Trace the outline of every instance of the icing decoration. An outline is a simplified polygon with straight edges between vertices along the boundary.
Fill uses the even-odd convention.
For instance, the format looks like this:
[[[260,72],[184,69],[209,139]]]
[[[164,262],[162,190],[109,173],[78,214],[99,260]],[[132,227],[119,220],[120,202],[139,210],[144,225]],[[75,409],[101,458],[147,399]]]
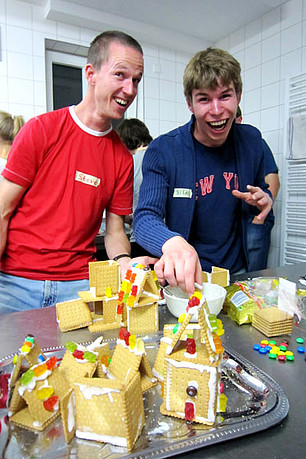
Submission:
[[[194,403],[190,402],[186,402],[185,405],[185,420],[188,421],[192,421],[194,419],[195,415]]]
[[[189,395],[191,397],[195,397],[197,395],[198,391],[196,387],[191,385],[189,385],[186,390],[187,395]]]
[[[74,358],[85,362],[89,362],[93,363],[96,362],[96,358],[97,358],[95,353],[87,350],[86,348],[83,348],[84,350],[78,348],[77,344],[73,342],[67,342],[65,345],[66,349],[72,354]]]
[[[173,328],[172,332],[174,333],[172,334],[176,334],[178,331],[180,327],[179,323],[178,325],[177,323]]]
[[[178,317],[178,321],[179,323],[183,323],[186,317],[186,313],[184,313],[180,314],[180,316]]]

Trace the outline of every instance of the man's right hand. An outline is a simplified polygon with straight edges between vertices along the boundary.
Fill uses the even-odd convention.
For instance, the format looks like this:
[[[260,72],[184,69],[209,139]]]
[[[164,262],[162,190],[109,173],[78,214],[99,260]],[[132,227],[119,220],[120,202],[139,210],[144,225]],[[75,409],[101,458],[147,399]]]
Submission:
[[[163,254],[159,261],[155,264],[154,269],[158,280],[161,285],[164,285],[166,281],[172,286],[178,286],[187,293],[192,294],[195,288],[195,282],[202,285],[202,271],[199,259],[196,250],[182,237],[178,236],[174,236],[164,243],[162,250]]]

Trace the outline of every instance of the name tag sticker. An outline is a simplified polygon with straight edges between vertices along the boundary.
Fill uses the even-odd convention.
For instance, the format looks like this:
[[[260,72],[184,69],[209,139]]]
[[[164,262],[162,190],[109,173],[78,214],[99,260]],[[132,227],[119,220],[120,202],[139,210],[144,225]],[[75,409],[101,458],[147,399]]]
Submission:
[[[173,192],[173,197],[186,198],[192,198],[192,190],[187,188],[175,188]]]
[[[100,184],[100,179],[94,176],[80,172],[81,171],[76,171],[75,178],[75,180],[91,186],[98,187]]]

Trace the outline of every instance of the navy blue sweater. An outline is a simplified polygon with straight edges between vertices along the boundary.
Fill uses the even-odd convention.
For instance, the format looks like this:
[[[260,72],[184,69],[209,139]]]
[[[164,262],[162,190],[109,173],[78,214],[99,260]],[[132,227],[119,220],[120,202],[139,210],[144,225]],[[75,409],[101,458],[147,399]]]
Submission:
[[[160,257],[162,253],[161,249],[164,243],[170,238],[177,235],[182,236],[188,241],[195,208],[196,165],[194,145],[192,132],[194,119],[192,115],[190,122],[164,135],[160,136],[150,143],[143,160],[143,181],[141,186],[138,206],[134,214],[134,233],[137,243],[154,255]],[[239,182],[239,191],[247,191],[246,186],[250,184],[261,188],[267,191],[267,185],[264,180],[264,160],[261,134],[256,128],[245,124],[237,124],[233,123],[232,130]],[[248,260],[246,245],[246,233],[249,214],[259,214],[255,207],[247,204],[243,200],[242,205],[241,219],[245,259]],[[177,196],[182,193],[186,196]]]

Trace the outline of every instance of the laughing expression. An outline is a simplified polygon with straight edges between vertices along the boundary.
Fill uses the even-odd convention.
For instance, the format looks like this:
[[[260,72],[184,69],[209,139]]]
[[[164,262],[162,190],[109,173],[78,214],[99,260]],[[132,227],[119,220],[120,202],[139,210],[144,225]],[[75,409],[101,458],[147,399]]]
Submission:
[[[98,70],[94,69],[94,75],[92,79],[92,83],[95,91],[95,108],[99,115],[100,119],[104,119],[106,126],[113,119],[118,119],[122,118],[126,110],[132,103],[137,94],[138,85],[141,80],[143,72],[143,57],[141,53],[133,48],[114,42],[109,46],[109,57],[107,62],[103,63]]]
[[[223,145],[226,140],[236,115],[237,108],[239,104],[241,96],[236,94],[233,83],[223,86],[220,82],[220,85],[213,89],[194,89],[192,92],[192,102],[187,101],[188,107],[195,116],[194,136],[201,143],[209,147],[215,147]]]

